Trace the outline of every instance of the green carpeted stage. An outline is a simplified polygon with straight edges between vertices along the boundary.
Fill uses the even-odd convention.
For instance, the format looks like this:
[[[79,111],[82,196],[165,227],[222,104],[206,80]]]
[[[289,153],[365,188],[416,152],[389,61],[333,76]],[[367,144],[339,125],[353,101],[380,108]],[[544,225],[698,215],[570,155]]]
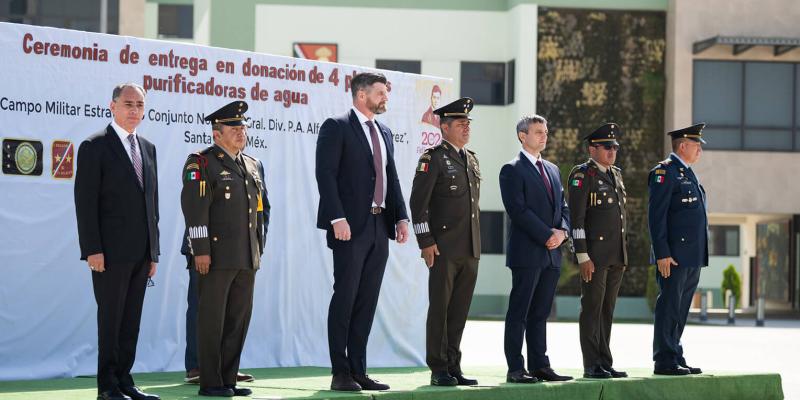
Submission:
[[[330,377],[328,368],[278,368],[245,370],[256,377],[256,382],[242,384],[254,391],[252,399],[324,399],[359,399],[375,397],[381,400],[502,399],[570,400],[575,399],[627,399],[644,400],[649,399],[714,400],[718,399],[757,400],[783,399],[780,374],[755,374],[711,373],[685,377],[654,377],[649,370],[627,370],[632,377],[625,379],[603,380],[578,379],[567,383],[505,384],[505,368],[498,367],[469,368],[467,374],[480,380],[481,386],[445,388],[429,386],[429,371],[424,368],[376,368],[369,370],[372,376],[390,385],[392,390],[384,392],[342,393],[329,391]],[[0,382],[0,399],[52,400],[92,399],[96,397],[95,379],[91,376],[70,379]],[[145,391],[160,395],[163,400],[205,398],[197,395],[198,386],[182,384],[183,372],[135,374],[136,383]],[[580,376],[579,371],[559,369],[559,372]]]

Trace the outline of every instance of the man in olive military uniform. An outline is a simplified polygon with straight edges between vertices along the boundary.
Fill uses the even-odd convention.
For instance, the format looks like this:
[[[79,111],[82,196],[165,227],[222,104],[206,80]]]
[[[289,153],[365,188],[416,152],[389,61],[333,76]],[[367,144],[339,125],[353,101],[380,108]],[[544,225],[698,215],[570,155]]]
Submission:
[[[669,157],[655,166],[650,172],[648,180],[649,190],[649,201],[648,216],[652,247],[651,262],[657,264],[656,280],[660,290],[655,306],[654,319],[653,359],[655,364],[654,373],[660,375],[682,375],[702,373],[701,369],[688,366],[683,354],[681,338],[688,316],[693,296],[699,282],[701,267],[708,266],[708,226],[705,191],[691,167],[702,155],[702,129],[706,126],[702,123],[668,133],[672,139],[672,152]]]
[[[237,100],[221,108],[205,118],[212,126],[215,145],[189,156],[184,167],[181,202],[195,267],[199,274],[198,339],[198,353],[200,372],[200,395],[229,397],[252,394],[249,389],[236,387],[239,362],[252,311],[255,273],[259,267],[263,246],[261,231],[263,220],[259,216],[263,210],[262,187],[257,160],[241,153],[246,139],[244,120],[247,104]]]
[[[613,360],[609,347],[614,308],[627,261],[626,223],[627,219],[625,208],[626,198],[625,188],[620,170],[614,164],[619,146],[615,136],[621,131],[617,123],[606,123],[585,137],[590,157],[588,161],[573,168],[568,179],[568,203],[571,215],[572,237],[581,277],[581,308],[579,320],[580,340],[583,357],[584,377],[597,379],[628,377],[625,372],[615,370],[612,366]]]
[[[466,385],[478,385],[477,380],[465,377],[460,366],[461,357],[460,344],[476,282],[480,255],[479,196],[481,176],[475,153],[463,147],[468,143],[470,134],[470,122],[469,113],[473,107],[473,99],[463,98],[434,111],[440,118],[440,127],[444,141],[439,145],[427,150],[420,158],[413,184],[410,202],[415,233],[425,262],[429,268],[429,305],[426,333],[427,363],[432,372],[431,384],[443,386]]]

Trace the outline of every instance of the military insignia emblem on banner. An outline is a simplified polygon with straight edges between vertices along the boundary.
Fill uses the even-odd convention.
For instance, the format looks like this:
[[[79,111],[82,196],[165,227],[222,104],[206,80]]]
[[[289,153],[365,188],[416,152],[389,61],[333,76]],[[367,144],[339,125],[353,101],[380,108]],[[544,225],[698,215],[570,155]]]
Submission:
[[[3,149],[3,165],[2,167],[3,173],[11,175],[24,175],[41,176],[43,169],[43,162],[42,158],[43,152],[43,146],[41,141],[34,140],[14,139],[4,139],[2,143]]]
[[[74,146],[72,142],[65,140],[53,140],[51,148],[51,173],[54,179],[69,179],[73,177],[74,171]]]

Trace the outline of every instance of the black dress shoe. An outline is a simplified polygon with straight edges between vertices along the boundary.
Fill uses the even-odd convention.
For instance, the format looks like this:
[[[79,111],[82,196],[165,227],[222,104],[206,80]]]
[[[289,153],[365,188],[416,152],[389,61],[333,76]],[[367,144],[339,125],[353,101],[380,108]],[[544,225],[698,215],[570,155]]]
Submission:
[[[106,391],[100,392],[97,397],[97,400],[131,400],[131,398],[123,393],[118,389],[114,389]]]
[[[611,374],[612,378],[627,378],[628,376],[627,372],[615,370],[613,367],[604,365],[602,368],[607,371]]]
[[[349,373],[339,373],[332,376],[331,390],[338,391],[361,391],[362,387],[357,383]]]
[[[583,377],[591,379],[609,379],[613,377],[610,371],[608,371],[599,365],[595,365],[584,369]]]
[[[507,375],[507,383],[522,383],[524,384],[535,383],[539,381],[537,378],[529,374],[526,370],[522,369],[517,371],[509,372]]]
[[[689,370],[690,374],[702,374],[702,370],[700,368],[692,367],[689,366],[685,364],[679,364],[680,367],[684,368]]]
[[[478,381],[476,379],[472,378],[466,377],[462,373],[458,372],[460,373],[450,373],[452,374],[449,374],[457,380],[457,384],[463,386],[471,386],[478,385]]]
[[[119,388],[121,392],[128,396],[133,400],[160,400],[160,396],[145,393],[141,391],[138,387],[134,386],[123,386]]]
[[[574,378],[570,376],[565,376],[559,375],[550,367],[543,367],[532,372],[532,375],[540,380],[545,381],[568,381]]]
[[[198,395],[202,396],[221,397],[234,397],[234,392],[230,388],[224,387],[209,387],[205,388],[201,387],[198,392]]]
[[[689,375],[691,372],[687,369],[676,365],[664,368],[657,368],[653,371],[655,375],[661,375],[676,376]]]
[[[455,386],[459,384],[458,379],[446,372],[433,372],[431,375],[431,379],[430,384],[434,386]]]
[[[371,378],[365,374],[354,374],[352,376],[354,381],[360,385],[363,390],[389,390],[390,386],[379,381]]]
[[[236,377],[237,382],[252,382],[255,380],[253,375],[240,372],[237,372],[237,379]]]
[[[234,394],[234,396],[248,396],[252,395],[252,390],[248,388],[237,388],[236,386],[232,385],[226,385],[226,387],[232,390]]]

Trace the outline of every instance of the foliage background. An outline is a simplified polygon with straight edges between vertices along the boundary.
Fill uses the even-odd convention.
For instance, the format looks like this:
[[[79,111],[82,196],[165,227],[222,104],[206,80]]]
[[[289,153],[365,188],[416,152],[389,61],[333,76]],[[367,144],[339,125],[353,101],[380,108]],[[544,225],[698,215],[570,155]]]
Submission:
[[[650,248],[647,220],[647,172],[663,157],[665,89],[664,62],[665,50],[666,14],[662,12],[565,9],[540,7],[538,21],[537,113],[547,118],[551,137],[543,156],[559,165],[564,181],[573,166],[586,160],[589,155],[581,138],[605,122],[617,122],[624,130],[618,137],[621,147],[616,163],[622,170],[627,193],[629,266],[620,290],[621,296],[644,296],[646,290]],[[580,284],[573,255],[565,257],[564,276],[559,295],[580,295]]]

